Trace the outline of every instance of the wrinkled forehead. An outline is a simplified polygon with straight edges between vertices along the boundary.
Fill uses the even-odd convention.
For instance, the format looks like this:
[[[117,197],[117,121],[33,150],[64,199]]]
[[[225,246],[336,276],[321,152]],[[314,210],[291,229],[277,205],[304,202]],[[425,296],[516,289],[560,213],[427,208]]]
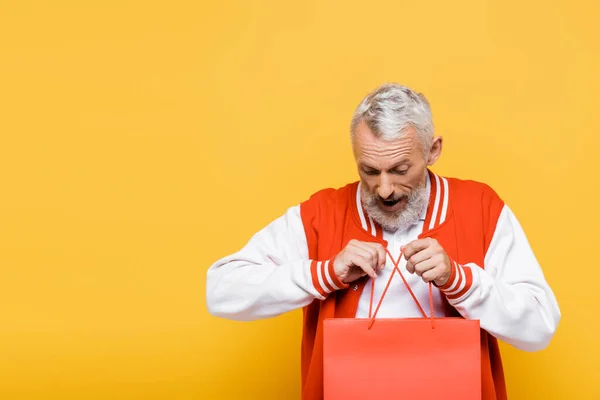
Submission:
[[[405,161],[409,162],[421,156],[421,144],[414,128],[410,127],[396,139],[383,139],[378,137],[364,124],[358,124],[353,140],[353,150],[356,161],[360,164],[365,164],[377,168],[387,168]]]

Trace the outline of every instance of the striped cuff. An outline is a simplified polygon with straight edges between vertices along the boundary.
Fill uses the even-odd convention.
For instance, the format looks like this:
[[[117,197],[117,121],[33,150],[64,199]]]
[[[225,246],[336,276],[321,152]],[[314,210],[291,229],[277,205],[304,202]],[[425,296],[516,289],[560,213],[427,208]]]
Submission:
[[[471,289],[473,282],[473,274],[470,267],[465,267],[452,261],[452,267],[451,274],[447,282],[443,286],[439,286],[439,288],[446,296],[450,300],[455,300],[463,296]]]
[[[312,261],[310,266],[313,285],[319,294],[320,294],[324,297],[335,290],[346,289],[349,285],[340,281],[335,274],[333,267],[334,263],[333,258],[332,260],[322,261]]]

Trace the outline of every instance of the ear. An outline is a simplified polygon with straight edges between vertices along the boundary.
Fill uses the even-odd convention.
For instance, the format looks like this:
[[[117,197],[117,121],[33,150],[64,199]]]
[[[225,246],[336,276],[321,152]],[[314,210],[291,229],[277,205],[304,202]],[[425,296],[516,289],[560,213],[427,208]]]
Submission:
[[[429,153],[428,159],[427,160],[427,164],[428,166],[432,166],[437,160],[440,156],[442,151],[443,139],[441,136],[436,136],[433,140]]]

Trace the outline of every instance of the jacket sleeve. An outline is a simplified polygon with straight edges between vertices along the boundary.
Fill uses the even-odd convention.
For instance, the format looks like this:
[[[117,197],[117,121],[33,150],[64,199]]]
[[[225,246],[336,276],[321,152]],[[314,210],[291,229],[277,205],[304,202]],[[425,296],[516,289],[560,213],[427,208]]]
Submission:
[[[548,345],[555,332],[561,316],[557,301],[545,278],[520,224],[508,206],[504,205],[496,225],[495,231],[485,256],[484,269],[472,263],[461,265],[453,263],[451,278],[440,288],[452,305],[467,319],[478,319],[482,328],[497,338],[519,349],[527,351],[535,351],[543,349]]]
[[[215,262],[208,270],[207,275],[206,298],[208,310],[212,315],[233,320],[246,321],[273,317],[292,310],[306,306],[316,299],[323,300],[331,292],[348,286],[339,281],[333,272],[333,260],[309,260],[306,237],[300,212],[300,204],[288,209],[285,214],[273,221],[253,236],[242,249]]]

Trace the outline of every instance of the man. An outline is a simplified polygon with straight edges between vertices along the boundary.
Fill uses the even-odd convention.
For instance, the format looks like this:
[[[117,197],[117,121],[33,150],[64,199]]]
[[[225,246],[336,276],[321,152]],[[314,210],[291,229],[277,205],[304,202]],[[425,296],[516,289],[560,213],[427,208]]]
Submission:
[[[460,315],[465,318],[480,320],[482,360],[482,399],[505,399],[506,392],[497,339],[523,350],[534,351],[545,348],[553,336],[560,318],[557,302],[513,212],[489,186],[476,182],[438,176],[429,169],[441,155],[443,140],[434,134],[430,105],[424,96],[400,85],[384,84],[366,96],[356,110],[351,123],[351,138],[360,180],[340,188],[320,190],[301,204],[294,206],[251,238],[243,249],[214,263],[207,272],[207,305],[213,315],[236,320],[252,320],[272,317],[303,307],[302,370],[302,399],[321,399],[323,395],[323,319],[335,317],[367,317],[373,279],[375,299],[379,299],[394,267],[383,246],[397,259],[402,249],[404,262],[400,267],[420,304],[429,304],[429,282],[434,283],[434,314],[439,317]],[[411,296],[396,275],[377,316],[399,318],[423,316]]]

